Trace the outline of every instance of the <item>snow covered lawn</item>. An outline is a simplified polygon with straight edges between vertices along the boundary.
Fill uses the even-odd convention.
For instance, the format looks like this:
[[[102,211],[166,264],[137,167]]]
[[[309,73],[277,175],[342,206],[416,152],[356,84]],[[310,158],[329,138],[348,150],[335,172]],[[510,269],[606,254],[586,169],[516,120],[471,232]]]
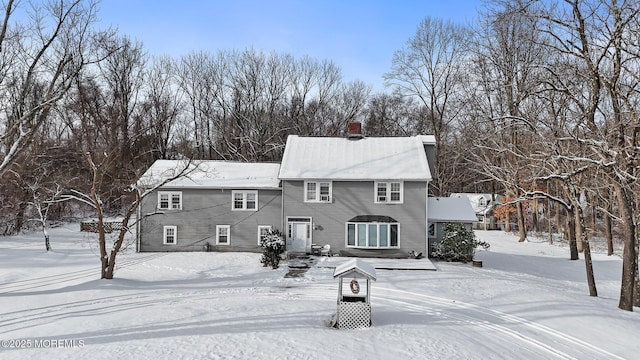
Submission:
[[[633,359],[640,353],[640,314],[617,310],[621,265],[620,258],[593,254],[599,297],[588,297],[583,261],[569,261],[567,248],[545,244],[544,240],[518,243],[514,236],[500,232],[476,232],[480,238],[491,243],[491,249],[476,254],[485,266],[477,269],[469,264],[436,263],[437,271],[413,270],[379,270],[372,291],[372,328],[356,330],[336,330],[325,325],[336,309],[337,281],[332,278],[332,268],[313,267],[302,278],[283,278],[288,269],[285,261],[279,270],[264,269],[259,262],[260,254],[237,253],[128,253],[121,255],[115,280],[100,280],[97,253],[93,240],[71,226],[51,230],[53,252],[45,253],[41,235],[35,234],[0,239],[0,359],[230,359],[490,359]]]

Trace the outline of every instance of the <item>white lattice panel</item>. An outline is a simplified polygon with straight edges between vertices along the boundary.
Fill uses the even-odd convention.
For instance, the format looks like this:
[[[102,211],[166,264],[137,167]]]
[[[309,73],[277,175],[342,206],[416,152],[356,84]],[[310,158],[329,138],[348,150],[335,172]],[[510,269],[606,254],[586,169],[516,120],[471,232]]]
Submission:
[[[371,305],[363,302],[346,302],[340,301],[338,305],[338,328],[343,329],[353,329],[370,327],[371,323]]]

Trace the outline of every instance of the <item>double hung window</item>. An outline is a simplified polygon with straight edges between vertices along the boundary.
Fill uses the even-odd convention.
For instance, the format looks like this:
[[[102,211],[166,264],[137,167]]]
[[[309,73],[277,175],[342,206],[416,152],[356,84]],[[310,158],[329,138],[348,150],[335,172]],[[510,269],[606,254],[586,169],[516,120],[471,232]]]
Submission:
[[[182,192],[175,192],[159,191],[158,194],[158,209],[169,210],[182,210]]]
[[[245,191],[233,190],[232,193],[232,210],[245,210],[256,211],[258,207],[258,191]]]
[[[375,203],[387,203],[391,204],[396,203],[403,203],[403,182],[395,182],[375,182]]]
[[[229,245],[230,243],[230,225],[217,225],[216,228],[216,244],[219,245]]]
[[[304,185],[305,187],[305,202],[317,202],[330,203],[332,194],[332,183],[329,181],[305,181]]]
[[[164,226],[163,229],[163,244],[168,245],[173,245],[177,244],[177,226]]]
[[[261,245],[262,241],[268,234],[272,229],[272,226],[270,225],[259,225],[258,228],[258,245]]]

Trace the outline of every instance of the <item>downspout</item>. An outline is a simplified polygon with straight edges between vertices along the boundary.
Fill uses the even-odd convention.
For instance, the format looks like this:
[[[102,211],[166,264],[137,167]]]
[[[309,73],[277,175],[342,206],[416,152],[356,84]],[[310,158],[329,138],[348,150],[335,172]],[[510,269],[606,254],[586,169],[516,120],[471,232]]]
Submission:
[[[141,230],[141,203],[139,203],[136,212],[136,251],[137,253],[141,252]]]
[[[286,228],[285,219],[285,211],[284,207],[285,201],[285,181],[281,180],[281,187],[280,185],[281,192],[281,218],[282,232],[284,237],[285,243],[285,250],[287,250],[286,247],[288,233],[288,229]]]
[[[425,239],[426,243],[425,248],[426,249],[425,253],[427,258],[428,258],[430,253],[429,244],[429,226],[428,213],[429,215],[428,206],[428,196],[429,180],[426,181],[425,192]]]

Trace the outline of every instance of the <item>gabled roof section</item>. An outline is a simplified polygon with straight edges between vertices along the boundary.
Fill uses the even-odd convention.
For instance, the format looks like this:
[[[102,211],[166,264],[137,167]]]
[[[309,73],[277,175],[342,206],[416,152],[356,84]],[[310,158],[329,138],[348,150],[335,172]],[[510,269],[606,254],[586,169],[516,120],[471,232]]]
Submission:
[[[336,137],[302,137],[295,135],[290,135],[287,140],[279,175],[281,180],[323,179],[340,180],[405,180],[428,181],[432,178],[424,148],[424,141],[428,139],[422,136],[406,137],[367,137],[355,140]]]
[[[262,188],[275,189],[280,187],[278,173],[280,165],[276,163],[250,163],[223,161],[213,161],[195,160],[190,162],[183,160],[158,160],[142,175],[137,184],[149,188],[157,185],[181,172],[186,167],[185,175],[163,185],[162,188],[218,188],[241,189],[258,189]]]
[[[478,220],[469,200],[467,197],[428,197],[428,220],[431,222],[474,222]]]
[[[336,266],[334,273],[334,278],[339,277],[347,277],[353,274],[358,274],[363,277],[372,280],[376,281],[376,272],[374,267],[369,264],[358,258],[354,258],[347,261],[340,265]]]
[[[436,143],[436,139],[434,135],[417,135],[418,138],[422,141],[424,145],[435,145]]]
[[[478,214],[485,215],[489,212],[494,209],[497,204],[499,204],[503,196],[498,194],[494,194],[493,197],[496,201],[492,201],[492,194],[472,193],[454,193],[449,196],[451,197],[460,198],[468,198],[475,213]]]

